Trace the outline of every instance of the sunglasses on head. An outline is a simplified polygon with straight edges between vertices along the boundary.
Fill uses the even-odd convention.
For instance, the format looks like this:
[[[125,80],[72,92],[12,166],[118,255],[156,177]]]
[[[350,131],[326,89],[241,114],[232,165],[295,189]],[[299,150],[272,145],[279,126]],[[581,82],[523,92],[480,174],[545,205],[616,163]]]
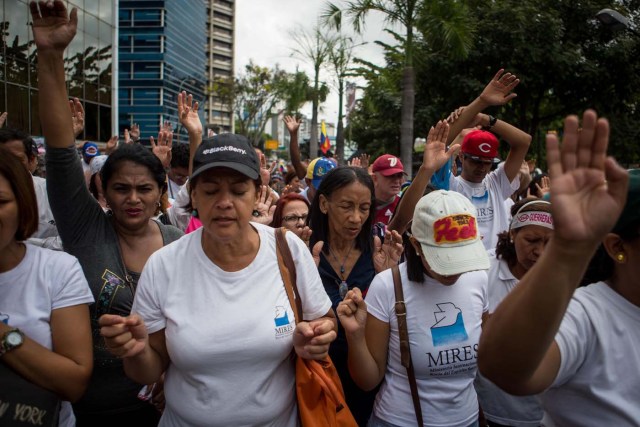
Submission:
[[[468,154],[463,154],[463,157],[466,159],[478,164],[489,165],[493,165],[493,163],[494,163],[492,159],[481,158],[477,156],[473,156]]]

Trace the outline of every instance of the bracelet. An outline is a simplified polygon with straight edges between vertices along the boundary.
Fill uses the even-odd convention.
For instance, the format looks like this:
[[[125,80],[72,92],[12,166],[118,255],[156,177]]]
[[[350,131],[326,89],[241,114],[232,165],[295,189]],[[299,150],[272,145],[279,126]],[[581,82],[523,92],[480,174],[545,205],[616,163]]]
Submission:
[[[498,119],[497,118],[490,115],[488,115],[489,119],[489,123],[487,127],[486,126],[487,130],[492,128],[496,123]]]

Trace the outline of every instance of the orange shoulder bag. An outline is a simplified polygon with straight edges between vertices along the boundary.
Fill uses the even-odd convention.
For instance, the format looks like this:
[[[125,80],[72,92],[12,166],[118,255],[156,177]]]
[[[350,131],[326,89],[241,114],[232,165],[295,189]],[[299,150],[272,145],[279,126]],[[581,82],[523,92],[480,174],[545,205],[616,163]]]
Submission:
[[[343,389],[336,368],[328,355],[323,361],[313,360],[296,357],[296,393],[300,420],[303,427],[357,427],[357,424],[346,403]],[[297,286],[295,265],[285,236],[286,229],[280,227],[276,230],[276,242],[278,263],[287,294],[294,313],[296,324],[302,321],[302,308]]]

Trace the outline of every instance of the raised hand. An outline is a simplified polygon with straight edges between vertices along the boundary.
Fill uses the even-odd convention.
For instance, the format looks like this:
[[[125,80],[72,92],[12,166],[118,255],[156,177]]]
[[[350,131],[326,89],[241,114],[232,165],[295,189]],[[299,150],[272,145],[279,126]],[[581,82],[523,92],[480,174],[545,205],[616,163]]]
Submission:
[[[258,198],[254,206],[254,210],[259,214],[253,217],[253,221],[266,225],[270,225],[273,220],[273,215],[275,211],[276,207],[272,191],[268,186],[262,184]]]
[[[177,101],[178,107],[178,117],[180,122],[185,128],[189,134],[202,134],[203,130],[202,124],[198,115],[198,110],[199,106],[198,101],[194,102],[192,94],[187,95],[186,91],[182,91],[181,93],[178,93]]]
[[[294,117],[290,116],[285,116],[283,120],[291,136],[292,135],[296,135],[300,126],[301,122],[301,119],[295,119]]]
[[[336,311],[339,320],[346,333],[352,336],[357,334],[364,335],[367,317],[367,307],[359,288],[355,287],[348,291],[343,300],[339,304]]]
[[[320,318],[308,322],[302,321],[297,324],[293,336],[293,344],[297,355],[305,359],[322,360],[327,356],[330,343],[334,341],[337,336],[334,326],[334,322],[328,318]]]
[[[299,236],[303,241],[306,245],[308,248],[309,246],[309,242],[312,232],[312,231],[309,226],[304,226],[300,232]]]
[[[165,122],[158,134],[158,141],[156,145],[154,138],[150,136],[150,142],[153,154],[160,160],[164,168],[167,169],[170,167],[171,157],[172,159],[171,152],[173,137],[173,133],[172,128],[169,122]]]
[[[33,22],[32,26],[35,44],[39,53],[47,51],[53,51],[62,53],[70,43],[76,34],[78,19],[77,9],[73,8],[69,16],[65,6],[65,2],[63,0],[30,2],[30,9]]]
[[[450,114],[445,120],[447,123],[452,124],[460,117],[465,108],[465,106],[461,106],[452,112]]]
[[[360,156],[360,160],[361,166],[363,169],[368,169],[370,162],[370,157],[372,157],[368,154],[364,153]]]
[[[105,314],[100,317],[99,324],[101,326],[100,333],[104,338],[106,346],[110,353],[120,358],[136,356],[141,353],[147,345],[148,341],[148,334],[144,322],[139,316],[135,314],[125,317],[115,315]]]
[[[551,180],[553,184],[550,190],[551,205],[554,221],[554,238],[568,244],[577,243],[596,246],[615,224],[625,204],[628,184],[628,173],[612,158],[607,158],[606,154],[609,138],[609,125],[607,119],[598,118],[594,110],[586,110],[583,116],[582,126],[580,130],[578,117],[572,115],[565,118],[563,143],[561,149],[556,135],[548,134],[546,138],[547,148],[547,161]]]
[[[138,124],[136,123],[132,123],[130,131],[129,129],[130,136],[133,142],[137,142],[140,140],[141,134],[140,128]]]
[[[386,231],[384,244],[382,244],[380,238],[377,236],[374,237],[374,249],[372,257],[375,271],[379,273],[398,264],[403,250],[402,239],[400,235],[396,230]]]
[[[114,134],[106,143],[105,150],[105,154],[108,155],[112,154],[117,148],[118,140],[118,136]]]
[[[82,133],[84,129],[85,119],[85,114],[84,109],[82,103],[78,98],[74,98],[71,100],[69,100],[69,107],[70,107],[73,126],[73,133],[76,138]]]
[[[453,144],[447,151],[446,147],[446,143],[449,133],[449,124],[445,121],[439,121],[434,128],[433,125],[428,134],[423,155],[423,161],[422,166],[428,170],[434,172],[438,170],[444,165],[446,164],[451,157],[455,156],[460,146],[459,144]]]
[[[353,167],[361,167],[361,162],[360,158],[356,157],[355,156],[352,160],[348,161],[348,166]]]
[[[547,176],[543,176],[540,181],[540,184],[536,183],[535,185],[537,190],[537,197],[542,198],[548,193],[550,192],[550,178]]]
[[[1,114],[0,115],[0,129],[3,126],[7,118],[8,114],[9,113],[5,112]]]
[[[480,95],[480,99],[489,105],[497,106],[500,105],[504,105],[517,96],[515,93],[511,93],[520,81],[515,75],[504,71],[504,69],[500,69],[484,89]]]

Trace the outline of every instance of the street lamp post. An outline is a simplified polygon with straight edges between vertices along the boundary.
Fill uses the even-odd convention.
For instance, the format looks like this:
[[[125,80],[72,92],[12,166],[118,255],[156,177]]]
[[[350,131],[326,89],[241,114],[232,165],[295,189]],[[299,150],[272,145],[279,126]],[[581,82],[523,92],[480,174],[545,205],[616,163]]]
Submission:
[[[640,32],[633,28],[628,18],[623,15],[617,11],[612,9],[605,8],[601,10],[596,14],[596,18],[605,26],[609,28],[614,31],[627,30],[636,36],[640,38]]]

